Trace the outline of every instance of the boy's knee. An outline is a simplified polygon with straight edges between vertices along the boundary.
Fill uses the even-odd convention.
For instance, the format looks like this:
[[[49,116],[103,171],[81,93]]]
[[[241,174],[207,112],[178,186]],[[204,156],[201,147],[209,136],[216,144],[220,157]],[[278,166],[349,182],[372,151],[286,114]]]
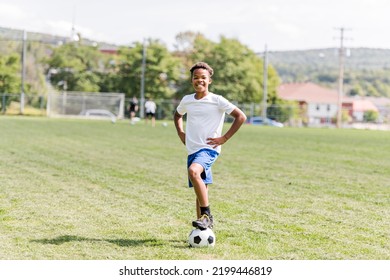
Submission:
[[[188,175],[190,178],[191,179],[199,178],[200,177],[202,172],[203,172],[203,169],[198,167],[199,166],[193,166],[191,165],[188,169]]]

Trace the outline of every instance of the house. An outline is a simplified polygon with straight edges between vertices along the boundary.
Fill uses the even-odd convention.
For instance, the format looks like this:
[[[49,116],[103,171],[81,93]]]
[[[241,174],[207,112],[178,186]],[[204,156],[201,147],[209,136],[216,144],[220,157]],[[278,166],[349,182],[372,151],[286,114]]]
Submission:
[[[293,83],[283,84],[278,87],[277,92],[279,98],[290,101],[294,101],[298,103],[302,113],[301,117],[307,125],[314,125],[334,124],[337,117],[338,107],[338,91],[323,87],[311,82],[305,83]],[[342,110],[348,113],[351,121],[363,121],[364,112],[371,110],[378,112],[378,110],[374,104],[369,100],[348,97],[342,96]]]
[[[378,112],[378,109],[370,100],[358,98],[348,98],[345,102],[345,104],[351,105],[349,106],[352,107],[349,112],[348,112],[351,117],[352,115],[352,120],[360,122],[364,121],[364,113],[368,111],[373,111]]]

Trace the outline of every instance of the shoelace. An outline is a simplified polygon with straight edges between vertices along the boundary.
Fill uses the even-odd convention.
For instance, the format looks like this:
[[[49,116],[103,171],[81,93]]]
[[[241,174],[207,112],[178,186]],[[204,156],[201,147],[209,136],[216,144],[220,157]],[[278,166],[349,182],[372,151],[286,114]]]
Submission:
[[[208,215],[207,214],[203,214],[199,219],[200,221],[204,219],[207,219],[207,221],[210,221],[210,219]]]

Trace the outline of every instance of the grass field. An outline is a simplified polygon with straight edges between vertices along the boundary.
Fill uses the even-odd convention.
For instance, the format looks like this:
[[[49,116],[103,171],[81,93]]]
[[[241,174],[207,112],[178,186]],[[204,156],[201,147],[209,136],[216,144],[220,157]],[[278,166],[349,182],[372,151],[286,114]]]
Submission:
[[[155,128],[139,123],[133,126],[124,121],[113,124],[107,121],[65,120],[36,117],[0,117],[0,260],[49,260],[162,259],[166,260],[227,259],[235,260],[254,259],[280,260],[343,259],[390,259],[390,133],[381,131],[255,127],[246,125],[223,147],[222,154],[213,168],[215,182],[210,191],[211,206],[216,221],[215,228],[217,243],[214,248],[190,249],[186,242],[195,213],[195,194],[186,185],[186,150],[177,137],[172,122],[165,128],[159,122]]]

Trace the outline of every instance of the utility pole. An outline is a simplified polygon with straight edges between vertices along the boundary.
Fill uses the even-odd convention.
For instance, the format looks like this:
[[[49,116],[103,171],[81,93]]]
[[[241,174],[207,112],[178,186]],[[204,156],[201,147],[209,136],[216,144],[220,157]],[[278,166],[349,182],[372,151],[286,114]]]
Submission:
[[[267,89],[268,71],[268,56],[267,45],[265,45],[264,55],[263,62],[263,92],[262,111],[262,116],[264,123],[267,116]]]
[[[337,122],[336,124],[337,128],[341,128],[342,120],[342,107],[343,93],[344,73],[344,57],[345,59],[344,36],[345,28],[341,27],[342,28],[337,28],[340,32],[340,36],[339,61],[339,65],[338,86],[338,91],[337,112]]]
[[[26,66],[26,46],[27,34],[26,30],[23,31],[22,48],[22,58],[21,81],[21,88],[20,107],[20,114],[22,115],[24,114],[25,94],[25,86]]]
[[[145,88],[144,90],[145,84],[145,77],[146,59],[146,41],[144,38],[143,45],[143,53],[142,57],[141,74],[141,80],[140,101],[140,118],[143,119],[144,117],[144,111],[145,93]]]

